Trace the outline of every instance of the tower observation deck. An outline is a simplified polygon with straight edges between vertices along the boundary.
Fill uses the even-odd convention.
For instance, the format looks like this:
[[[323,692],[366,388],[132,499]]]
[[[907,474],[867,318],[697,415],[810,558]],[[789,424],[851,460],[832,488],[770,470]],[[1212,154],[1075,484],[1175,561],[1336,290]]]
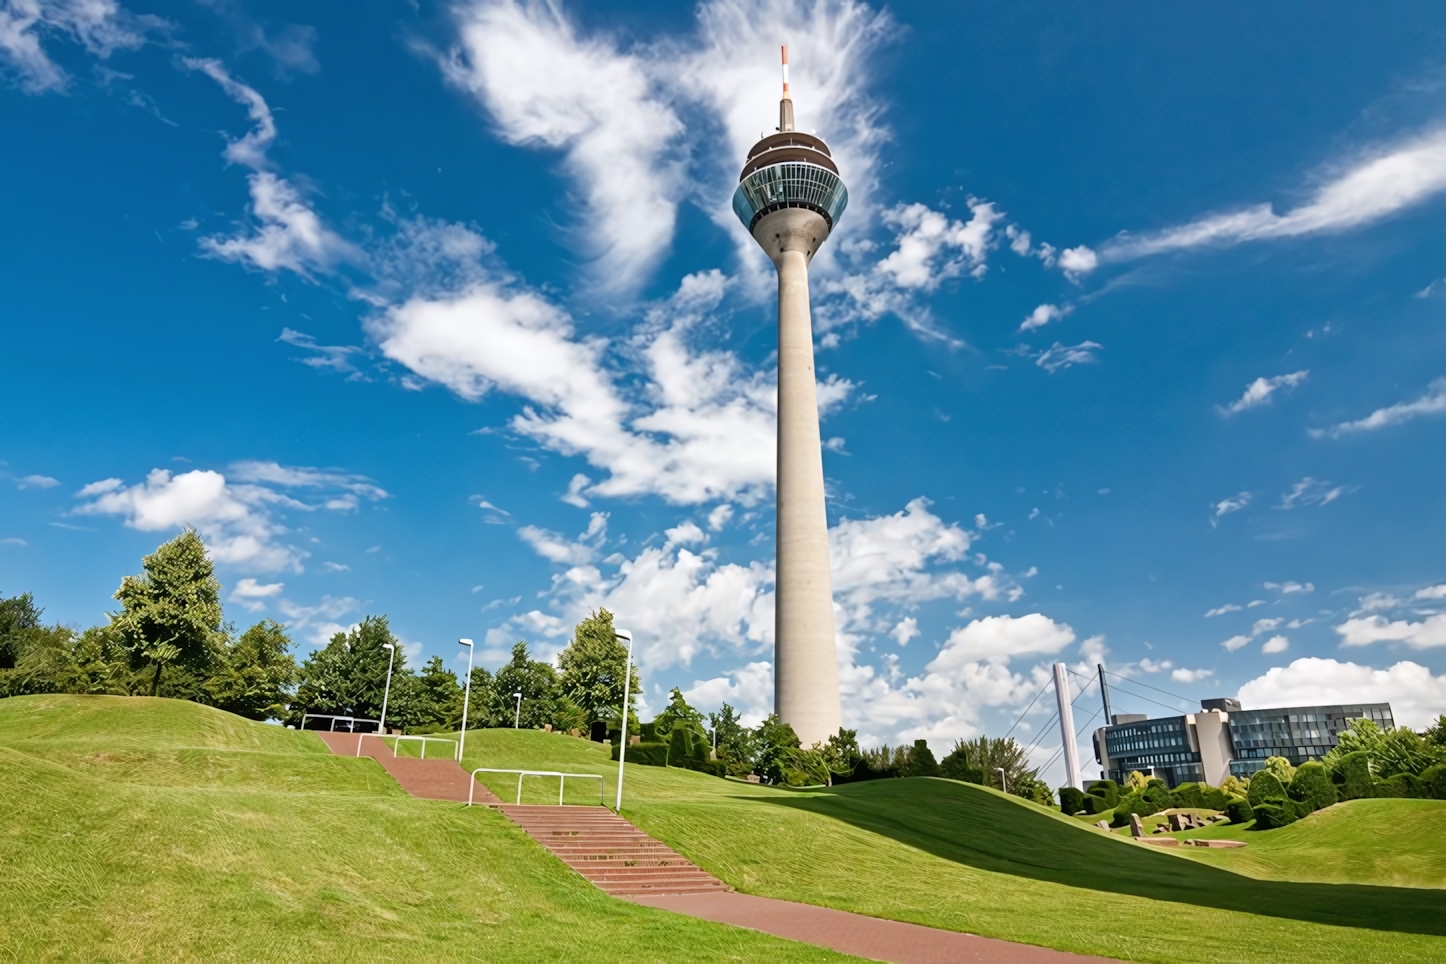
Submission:
[[[775,709],[782,721],[791,725],[805,747],[825,741],[841,727],[841,719],[826,512],[807,269],[812,258],[834,228],[847,205],[848,193],[824,140],[796,130],[788,77],[787,47],[783,47],[783,91],[778,132],[761,138],[748,153],[733,199],[733,210],[776,266],[779,284],[779,323],[775,633]]]

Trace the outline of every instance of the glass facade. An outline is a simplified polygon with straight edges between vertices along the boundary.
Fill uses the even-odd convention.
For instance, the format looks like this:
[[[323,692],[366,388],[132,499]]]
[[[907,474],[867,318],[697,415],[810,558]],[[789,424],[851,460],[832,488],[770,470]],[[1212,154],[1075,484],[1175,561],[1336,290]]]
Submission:
[[[1312,759],[1320,759],[1338,744],[1338,733],[1349,728],[1351,720],[1368,718],[1383,728],[1394,726],[1389,704],[1358,704],[1235,711],[1228,715],[1234,759],[1230,764],[1232,776],[1246,777],[1262,769],[1268,757],[1281,756],[1297,766]]]
[[[846,208],[848,197],[846,187],[836,174],[818,165],[800,162],[786,162],[762,168],[750,174],[741,181],[733,196],[733,209],[744,225],[750,230],[764,214],[786,207],[801,207],[816,211],[826,219],[831,230]]]
[[[1105,728],[1106,749],[1111,766],[1107,777],[1122,783],[1133,770],[1159,777],[1172,787],[1182,782],[1202,780],[1203,774],[1199,753],[1191,749],[1184,716],[1121,724]]]

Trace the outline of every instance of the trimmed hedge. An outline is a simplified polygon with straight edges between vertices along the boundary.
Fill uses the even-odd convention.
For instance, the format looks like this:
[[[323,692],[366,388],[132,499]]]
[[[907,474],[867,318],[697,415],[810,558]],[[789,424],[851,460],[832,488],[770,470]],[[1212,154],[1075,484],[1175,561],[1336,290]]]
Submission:
[[[1250,784],[1247,795],[1247,799],[1251,806],[1258,811],[1261,806],[1267,801],[1273,800],[1284,801],[1289,799],[1285,788],[1275,774],[1268,770],[1262,769],[1251,776]]]
[[[1224,791],[1215,787],[1204,786],[1201,790],[1205,808],[1223,812],[1229,799]]]
[[[1333,805],[1338,801],[1338,793],[1323,763],[1312,761],[1302,764],[1297,770],[1288,789],[1288,794],[1291,799],[1303,805],[1306,813],[1317,811]]]
[[[1186,782],[1178,785],[1171,793],[1174,807],[1188,809],[1201,809],[1205,808],[1204,797],[1201,785],[1194,782]]]
[[[1086,809],[1086,797],[1083,792],[1071,786],[1066,786],[1059,789],[1060,808],[1063,814],[1071,816],[1080,811]]]
[[[1376,781],[1373,788],[1375,797],[1392,798],[1404,798],[1413,796],[1409,778],[1406,774],[1398,774],[1386,779]]]
[[[1332,778],[1341,800],[1368,798],[1375,795],[1374,779],[1371,773],[1369,755],[1368,751],[1357,751],[1345,755],[1337,763],[1332,773]]]
[[[1223,809],[1228,817],[1231,824],[1245,824],[1254,819],[1254,812],[1248,801],[1243,798],[1231,798]]]
[[[664,766],[668,765],[669,748],[668,744],[660,742],[643,742],[637,745],[632,745],[627,748],[626,762],[640,765],[659,766]],[[615,744],[612,748],[611,758],[618,761],[621,747]]]
[[[1284,827],[1298,820],[1298,813],[1294,802],[1287,799],[1270,798],[1253,807],[1255,819],[1255,828],[1263,830]]]
[[[1089,802],[1092,812],[1098,814],[1114,808],[1119,804],[1121,796],[1118,784],[1112,780],[1099,780],[1091,783],[1086,789],[1086,795],[1091,798]]]
[[[1433,765],[1422,772],[1419,779],[1425,794],[1435,799],[1446,800],[1446,763]]]

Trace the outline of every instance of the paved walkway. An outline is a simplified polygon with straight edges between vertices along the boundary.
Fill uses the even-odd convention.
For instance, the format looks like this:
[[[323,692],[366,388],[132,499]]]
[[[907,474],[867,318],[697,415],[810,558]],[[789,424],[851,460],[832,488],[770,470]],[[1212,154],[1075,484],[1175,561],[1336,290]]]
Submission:
[[[393,750],[378,736],[313,730],[336,755],[373,757],[410,795],[419,798],[467,802],[472,782],[468,773],[454,760],[449,758],[424,760],[410,757],[393,757]],[[477,781],[473,798],[476,803],[494,805],[502,803],[485,785]]]
[[[629,899],[644,905],[768,933],[783,938],[813,944],[858,957],[901,964],[1079,964],[1086,962],[1112,964],[1111,959],[1073,954],[1044,948],[850,913],[816,906],[737,893],[719,893],[702,895],[636,896]]]
[[[479,782],[474,801],[495,806],[581,875],[606,892],[643,905],[746,928],[864,958],[896,964],[1105,964],[1111,960],[877,918],[815,906],[733,892],[723,883],[604,807],[505,805]],[[414,797],[466,802],[471,776],[454,761],[393,758],[391,749],[376,736],[312,730],[338,755],[373,757]]]

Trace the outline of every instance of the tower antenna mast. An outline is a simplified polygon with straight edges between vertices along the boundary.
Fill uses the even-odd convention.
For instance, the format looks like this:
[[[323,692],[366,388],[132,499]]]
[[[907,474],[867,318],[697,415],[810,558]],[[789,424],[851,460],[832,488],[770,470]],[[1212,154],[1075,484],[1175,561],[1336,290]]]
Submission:
[[[780,117],[779,132],[790,132],[795,129],[794,112],[788,76],[788,47],[785,43],[781,48],[782,72],[782,97],[780,103]]]

